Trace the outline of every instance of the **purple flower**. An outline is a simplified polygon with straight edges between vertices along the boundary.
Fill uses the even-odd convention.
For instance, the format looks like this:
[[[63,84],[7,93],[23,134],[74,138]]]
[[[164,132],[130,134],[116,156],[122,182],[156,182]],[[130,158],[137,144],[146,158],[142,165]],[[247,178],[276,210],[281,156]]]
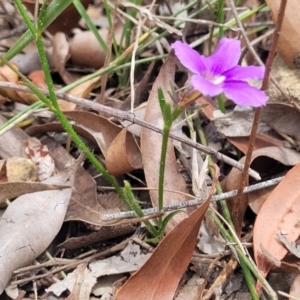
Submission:
[[[226,38],[222,38],[215,52],[210,57],[205,57],[194,50],[187,44],[177,41],[170,46],[174,49],[177,57],[184,67],[195,74],[191,77],[191,83],[195,90],[199,91],[205,96],[215,96],[224,92],[226,96],[237,104],[243,106],[250,105],[254,107],[264,106],[269,98],[264,92],[248,84],[247,80],[252,79],[263,79],[265,68],[253,66],[243,67],[237,65],[241,52],[240,41]]]

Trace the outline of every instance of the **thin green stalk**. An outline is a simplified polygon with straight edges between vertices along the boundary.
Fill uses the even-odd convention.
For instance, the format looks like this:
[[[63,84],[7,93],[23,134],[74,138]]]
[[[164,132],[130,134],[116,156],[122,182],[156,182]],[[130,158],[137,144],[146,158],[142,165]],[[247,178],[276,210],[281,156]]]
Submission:
[[[93,32],[93,33],[97,40],[99,44],[102,48],[104,52],[107,52],[107,47],[105,42],[100,35],[96,27],[86,12],[86,11],[80,0],[73,0],[73,3],[79,13],[86,23],[91,32]]]
[[[55,113],[57,117],[61,123],[63,127],[80,149],[85,153],[87,157],[103,175],[112,185],[120,196],[121,198],[125,198],[123,192],[121,188],[114,177],[110,175],[100,162],[96,158],[81,139],[74,130],[72,126],[62,112],[59,107],[54,89],[54,87],[50,72],[46,54],[43,45],[41,36],[42,32],[42,28],[41,27],[42,21],[38,19],[37,29],[35,30],[34,26],[27,15],[25,9],[20,0],[16,0],[17,7],[18,7],[31,33],[35,35],[35,38],[39,55],[41,61],[41,65],[45,75],[45,78],[49,92],[49,96],[52,106],[51,108]],[[43,96],[34,86],[27,81],[27,85],[34,92],[40,93],[39,97],[45,104],[49,106],[49,102],[47,97]]]
[[[254,286],[254,283],[252,275],[249,271],[249,269],[253,272],[253,268],[252,264],[250,269],[249,264],[251,264],[248,259],[240,248],[235,244],[236,242],[235,240],[225,228],[219,219],[214,212],[210,209],[208,209],[207,212],[209,215],[214,221],[220,230],[223,236],[228,242],[233,243],[234,248],[237,252],[238,257],[246,282],[250,284],[250,286],[248,286],[250,292],[253,299],[259,299]],[[248,267],[247,271],[245,273],[244,270]],[[258,275],[256,274],[252,272],[254,276]]]
[[[235,249],[236,249],[242,271],[251,295],[254,300],[259,300],[259,297],[256,292],[255,285],[252,274],[259,280],[262,279],[262,276],[259,276],[259,272],[256,271],[253,265],[238,246],[236,244]],[[237,242],[233,236],[228,232],[213,211],[209,209],[208,212],[220,230],[222,234],[229,242],[233,243]],[[222,200],[220,203],[223,214],[226,220],[230,227],[234,230],[234,226],[232,222],[229,210],[226,201]],[[195,125],[200,138],[202,144],[207,145],[206,139],[200,124],[199,118],[195,118]],[[216,186],[217,194],[221,194],[222,190],[219,181]],[[214,175],[214,170],[210,167],[210,171],[212,178]],[[211,166],[212,161],[210,156],[208,156],[209,164]],[[252,273],[251,275],[250,270]]]
[[[133,210],[139,217],[143,217],[145,215],[144,214],[141,208],[138,203],[137,199],[134,196],[132,192],[131,186],[130,186],[129,182],[125,181],[124,183],[124,187],[123,189],[125,197],[124,199],[129,209]],[[158,236],[159,235],[159,231],[147,220],[145,220],[144,223],[149,231],[151,232],[154,237]]]
[[[166,161],[166,157],[168,140],[169,135],[170,131],[170,127],[166,126],[165,125],[163,129],[162,140],[161,154],[160,161],[159,176],[158,195],[158,206],[159,210],[163,209],[163,200],[164,182],[164,178]]]
[[[107,0],[104,0],[104,7],[107,18],[109,25],[110,30],[113,30],[113,22],[111,17],[111,13],[112,9],[109,6],[107,2]],[[114,51],[117,58],[120,54],[120,50],[118,46],[118,44],[115,38],[115,37],[114,33],[112,36],[112,40]],[[120,42],[120,48],[122,44]]]
[[[223,24],[224,24],[224,0],[218,0],[218,8],[217,19],[218,23]],[[223,98],[222,95],[219,95],[217,96],[218,106],[221,112],[225,113],[226,111]],[[219,27],[219,31],[218,33],[219,41],[224,35],[224,27]]]
[[[219,20],[217,20],[219,24],[224,24],[224,0],[218,0],[218,12],[217,19]],[[218,35],[220,40],[224,35],[224,27],[219,27],[219,33]]]
[[[234,228],[229,210],[227,204],[226,200],[221,200],[220,203],[223,215],[225,219],[232,228]],[[195,126],[197,131],[202,145],[207,146],[207,143],[206,138],[202,129],[199,118],[195,118]],[[208,154],[208,160],[210,173],[213,179],[214,175],[214,171],[212,167],[211,166],[213,162],[210,156]],[[222,190],[219,181],[216,185],[216,188],[217,194],[221,194],[222,192]]]
[[[121,39],[120,46],[122,46],[125,39],[125,48],[127,48],[130,46],[131,42],[131,38],[132,30],[133,26],[131,21],[128,19],[126,19],[123,29]],[[129,71],[128,69],[124,69],[120,78],[121,79],[120,84],[121,87],[125,87],[128,81],[129,75]],[[126,9],[126,13],[130,16],[134,18],[136,17],[136,10],[131,8],[127,8],[129,9]],[[128,0],[131,2],[137,5],[141,5],[142,1],[140,0],[135,0],[137,1],[132,0]]]
[[[43,30],[49,26],[72,2],[72,0],[52,0],[48,7],[47,8],[43,22],[42,26],[42,30]],[[34,38],[31,33],[29,29],[18,39],[18,40],[14,46],[10,48],[10,50],[5,54],[5,58],[8,60],[12,59],[12,58],[23,50]]]

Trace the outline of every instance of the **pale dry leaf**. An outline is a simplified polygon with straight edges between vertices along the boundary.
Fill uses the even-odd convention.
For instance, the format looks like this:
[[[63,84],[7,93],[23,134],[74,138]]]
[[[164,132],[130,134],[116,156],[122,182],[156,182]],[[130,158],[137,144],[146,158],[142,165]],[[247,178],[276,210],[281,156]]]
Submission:
[[[214,112],[214,117],[213,122],[217,129],[217,131],[223,134],[227,137],[237,137],[250,136],[253,121],[254,113],[253,108],[247,107],[236,106],[233,111],[225,114],[222,113],[218,110]],[[265,132],[271,129],[264,123],[260,122],[258,130],[260,132]]]
[[[22,130],[19,128],[15,127],[10,130],[4,134],[0,136],[0,156],[4,159],[14,156],[19,157],[27,158],[24,150],[24,146],[23,141],[28,138],[28,135]],[[0,115],[0,125],[2,125],[7,121],[4,117]]]
[[[158,98],[158,88],[162,89],[167,102],[173,106],[173,101],[169,95],[169,91],[171,91],[171,83],[174,79],[176,60],[175,56],[170,54],[161,69],[159,74],[154,83],[148,100],[145,116],[145,121],[150,123],[161,129],[163,128],[163,120]],[[148,129],[143,128],[141,132],[141,150],[144,169],[147,185],[151,188],[155,188],[158,186],[160,163],[162,140],[162,135]],[[188,192],[184,180],[178,170],[173,142],[169,138],[167,146],[167,150],[165,166],[165,175],[164,188],[167,190],[183,192],[187,194]],[[165,191],[163,192],[164,205],[175,204],[187,200],[187,196],[182,194]],[[177,214],[169,222],[166,229],[169,231],[186,217],[184,214]],[[152,205],[156,207],[158,206],[158,194],[157,190],[150,190]]]
[[[47,248],[57,234],[64,220],[72,192],[72,188],[68,188],[61,190],[45,191],[22,195],[9,205],[5,212],[0,220],[0,237],[2,242],[0,249],[0,267],[1,271],[0,280],[0,294],[2,293],[10,279],[13,271],[30,263]],[[44,183],[49,184],[60,184],[72,186],[74,181],[74,175],[78,162],[68,170],[46,180]]]
[[[82,265],[79,265],[73,272],[68,274],[66,278],[51,285],[45,292],[53,292],[56,296],[60,296],[64,292],[68,290],[70,292],[74,291],[77,282],[80,283],[79,289],[77,292],[78,300],[89,300],[90,295],[93,287],[97,282],[97,278],[92,274],[90,270],[85,267],[82,271]],[[76,299],[75,297],[71,299]]]
[[[115,283],[125,277],[124,276],[123,274],[118,274],[116,275],[105,276],[100,278],[99,278],[92,290],[92,294],[96,296],[101,299],[103,298],[105,299],[112,300],[112,298],[114,286]]]
[[[287,241],[286,236],[284,234],[280,233],[278,235],[277,233],[278,240],[294,255],[299,258],[300,258],[300,245],[295,242],[291,242]]]
[[[150,253],[146,254],[141,250],[139,245],[132,243],[134,242],[129,242],[125,249],[117,255],[101,260],[93,262],[89,265],[89,267],[93,275],[98,278],[99,277],[107,275],[119,274],[137,271],[144,263],[150,255]]]
[[[176,296],[175,300],[197,299],[199,299],[199,295],[203,294],[200,292],[202,291],[203,292],[206,285],[206,283],[205,279],[201,278],[200,277],[198,274],[194,274],[187,282],[179,291],[177,296]]]

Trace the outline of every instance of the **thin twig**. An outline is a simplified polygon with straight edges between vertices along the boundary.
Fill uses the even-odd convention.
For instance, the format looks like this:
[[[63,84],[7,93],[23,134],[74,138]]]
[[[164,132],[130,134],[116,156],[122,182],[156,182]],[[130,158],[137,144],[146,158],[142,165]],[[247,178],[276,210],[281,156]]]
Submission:
[[[240,220],[241,214],[245,214],[239,209],[244,205],[241,205],[243,192],[244,187],[245,187],[248,175],[248,170],[250,167],[252,156],[254,146],[258,127],[262,111],[261,107],[256,108],[250,137],[249,139],[248,150],[246,156],[245,162],[240,181],[238,190],[238,194],[234,202],[232,212],[232,219],[236,229],[238,236],[241,232],[241,224]],[[272,47],[269,54],[266,64],[266,69],[262,85],[261,90],[266,90],[268,85],[270,74],[272,64],[276,53],[276,49],[282,24],[287,0],[282,0],[280,8],[278,17],[278,21],[275,28],[273,39]],[[229,0],[232,11],[241,30],[241,33],[247,44],[247,46],[255,52],[250,42],[244,29],[242,23],[238,17],[235,5],[234,0]],[[243,206],[246,208],[246,205]]]
[[[194,206],[202,204],[206,200],[203,198],[194,198],[196,199],[186,201],[179,203],[168,205],[163,208],[163,212],[171,211]],[[278,184],[284,177],[279,177],[274,179],[273,179],[253,185],[244,188],[244,193],[248,193],[271,186]],[[122,219],[136,217],[135,212],[131,211],[125,211],[127,212],[122,212],[111,214],[104,214],[101,218],[101,220],[106,221],[117,219]],[[232,191],[213,196],[211,200],[213,202],[231,198],[237,195],[237,190]],[[153,214],[159,211],[157,207],[153,207],[155,208],[143,209],[144,216]]]
[[[161,134],[164,132],[159,128],[151,124],[140,119],[136,118],[135,114],[99,104],[82,98],[77,97],[64,93],[56,93],[57,99],[63,99],[70,102],[77,104],[84,107],[116,118],[120,120],[126,120],[134,124],[136,124],[154,131]],[[194,142],[187,138],[183,138],[174,134],[170,133],[169,137],[180,142],[188,145],[193,148],[210,155],[240,170],[243,170],[243,165],[223,154],[218,152],[213,149]],[[33,93],[29,88],[9,82],[0,82],[0,87],[29,93]],[[255,170],[249,169],[249,175],[257,180],[261,179],[259,175]],[[40,92],[46,95],[50,93],[46,90],[40,89]]]
[[[127,245],[130,240],[130,238],[128,238],[120,243],[108,249],[94,254],[89,257],[73,262],[67,265],[62,266],[52,270],[46,273],[38,275],[36,275],[18,280],[12,281],[11,284],[14,285],[23,284],[33,280],[35,280],[47,277],[54,274],[64,270],[70,269],[74,269],[80,264],[86,262],[90,262],[95,259],[98,258],[106,256],[115,252],[123,250]]]

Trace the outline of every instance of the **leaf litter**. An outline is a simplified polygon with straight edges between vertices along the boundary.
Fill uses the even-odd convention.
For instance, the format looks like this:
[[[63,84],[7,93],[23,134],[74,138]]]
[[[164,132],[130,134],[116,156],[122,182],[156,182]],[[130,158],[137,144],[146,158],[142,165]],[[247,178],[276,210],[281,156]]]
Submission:
[[[0,236],[7,248],[0,250],[1,278],[1,292],[6,286],[15,270],[30,265],[35,258],[42,265],[48,263],[40,254],[48,248],[55,257],[53,264],[59,270],[55,251],[63,251],[66,261],[61,270],[71,269],[64,280],[57,270],[55,281],[46,292],[65,299],[90,299],[94,296],[111,299],[117,290],[116,299],[126,299],[134,295],[136,299],[174,299],[222,297],[230,300],[230,294],[243,295],[243,279],[235,288],[233,282],[238,281],[237,265],[230,250],[213,221],[204,213],[208,206],[208,200],[194,211],[177,214],[168,224],[165,236],[152,252],[143,235],[139,241],[129,242],[125,250],[113,255],[113,250],[123,243],[125,238],[140,230],[140,218],[105,222],[100,218],[106,214],[127,211],[127,207],[94,167],[87,162],[72,173],[71,182],[62,170],[71,167],[79,153],[75,144],[71,143],[60,124],[40,114],[35,114],[33,119],[25,120],[26,132],[38,139],[31,139],[22,129],[14,127],[0,137],[0,157],[4,162],[0,169],[0,202],[16,198],[5,211],[0,220]],[[297,37],[294,21],[283,25],[284,36],[277,47],[284,61],[276,62],[272,74],[291,99],[287,99],[282,92],[275,94],[272,84],[268,94],[270,99],[263,111],[251,166],[258,171],[263,179],[285,175],[283,181],[275,188],[266,188],[244,196],[238,227],[242,233],[242,241],[250,242],[253,233],[254,254],[258,268],[265,276],[276,263],[283,273],[289,266],[294,272],[298,262],[298,199],[297,192],[299,153],[297,94],[295,80],[298,76]],[[211,98],[203,96],[192,102],[183,102],[193,97],[186,85],[191,77],[171,53],[163,63],[157,62],[130,66],[136,69],[132,78],[126,68],[120,69],[112,76],[104,75],[107,82],[105,91],[99,74],[68,90],[71,95],[94,100],[100,92],[108,106],[129,110],[135,98],[136,116],[161,129],[163,120],[158,102],[157,87],[162,88],[167,102],[173,107],[182,101],[188,112],[198,110],[195,114],[207,135],[208,146],[214,147],[238,161],[248,150],[248,143],[252,122],[252,109],[241,109],[229,101],[225,101],[226,113],[215,119],[217,105]],[[130,181],[136,198],[143,208],[157,206],[157,190],[162,136],[148,129],[90,111],[79,105],[59,99],[59,105],[76,131],[122,185],[124,180]],[[78,24],[79,14],[70,6],[60,17],[70,20],[67,25],[57,19],[49,29],[52,35],[44,38],[51,42],[46,46],[54,80],[58,90],[61,83],[65,86],[103,66],[106,55],[97,40],[82,20]],[[157,10],[142,5],[138,6],[125,2],[110,8],[112,21],[115,22],[112,60],[123,54],[130,40],[120,39],[127,15],[123,11],[130,12],[133,22],[130,32],[132,42],[141,17],[143,31],[156,25],[170,34],[155,44],[157,48],[150,47],[136,53],[136,58],[150,58],[159,53],[170,53],[170,45],[182,37],[190,45],[195,41],[190,35],[192,29],[198,38],[211,30],[207,22],[214,19],[209,10],[203,11],[195,21],[203,21],[202,25],[183,23],[179,30],[174,27],[180,20],[163,19],[162,12],[176,11],[176,4],[172,3],[167,11],[160,5]],[[211,180],[202,166],[205,158],[184,144],[168,140],[164,190],[164,205],[176,205],[195,196],[206,199],[207,187],[211,187]],[[2,116],[11,117],[16,113],[16,101],[28,106],[39,99],[31,94],[0,87],[0,122],[6,122]],[[36,60],[36,49],[33,44],[25,52],[24,65],[15,59],[16,66],[38,87],[47,88],[44,74]],[[239,188],[240,172],[220,163],[224,192]],[[91,6],[98,17],[92,18],[100,27],[99,34],[106,42],[110,28],[105,9],[95,1]],[[187,127],[186,114],[173,124],[172,133],[190,138],[191,132]],[[0,69],[0,82],[20,84],[20,77],[5,66]],[[42,278],[38,270],[32,276],[25,272],[11,279],[18,284],[14,291],[21,292],[22,286],[19,281],[24,283]],[[256,36],[263,39],[255,48],[262,58],[270,42],[259,33],[252,32],[250,38],[254,43]],[[270,8],[275,22],[280,1],[266,1]],[[93,255],[82,258],[81,254],[90,250],[106,253],[91,262]],[[196,51],[209,58],[209,43],[203,42]],[[255,60],[250,50],[241,65],[245,67],[254,64]],[[121,288],[113,288],[121,278],[136,271]],[[254,14],[243,24],[248,28],[255,25],[258,15]],[[272,23],[267,11],[260,14],[267,28]],[[242,5],[255,9],[259,5],[258,1],[242,1]],[[292,3],[285,12],[289,20],[295,20]],[[50,268],[46,267],[46,277],[54,282]],[[40,281],[39,290],[45,293],[45,284]],[[27,295],[34,294],[34,286],[27,289]],[[208,262],[208,272],[199,271]],[[290,292],[295,295],[296,278]],[[0,44],[7,45],[11,42],[0,39]],[[106,288],[96,292],[97,284]],[[201,263],[193,263],[198,255]],[[131,80],[135,89],[128,89]],[[257,215],[250,213],[249,206]],[[236,35],[234,31],[225,36]],[[216,39],[211,45],[219,44]],[[289,293],[287,285],[284,292]]]

